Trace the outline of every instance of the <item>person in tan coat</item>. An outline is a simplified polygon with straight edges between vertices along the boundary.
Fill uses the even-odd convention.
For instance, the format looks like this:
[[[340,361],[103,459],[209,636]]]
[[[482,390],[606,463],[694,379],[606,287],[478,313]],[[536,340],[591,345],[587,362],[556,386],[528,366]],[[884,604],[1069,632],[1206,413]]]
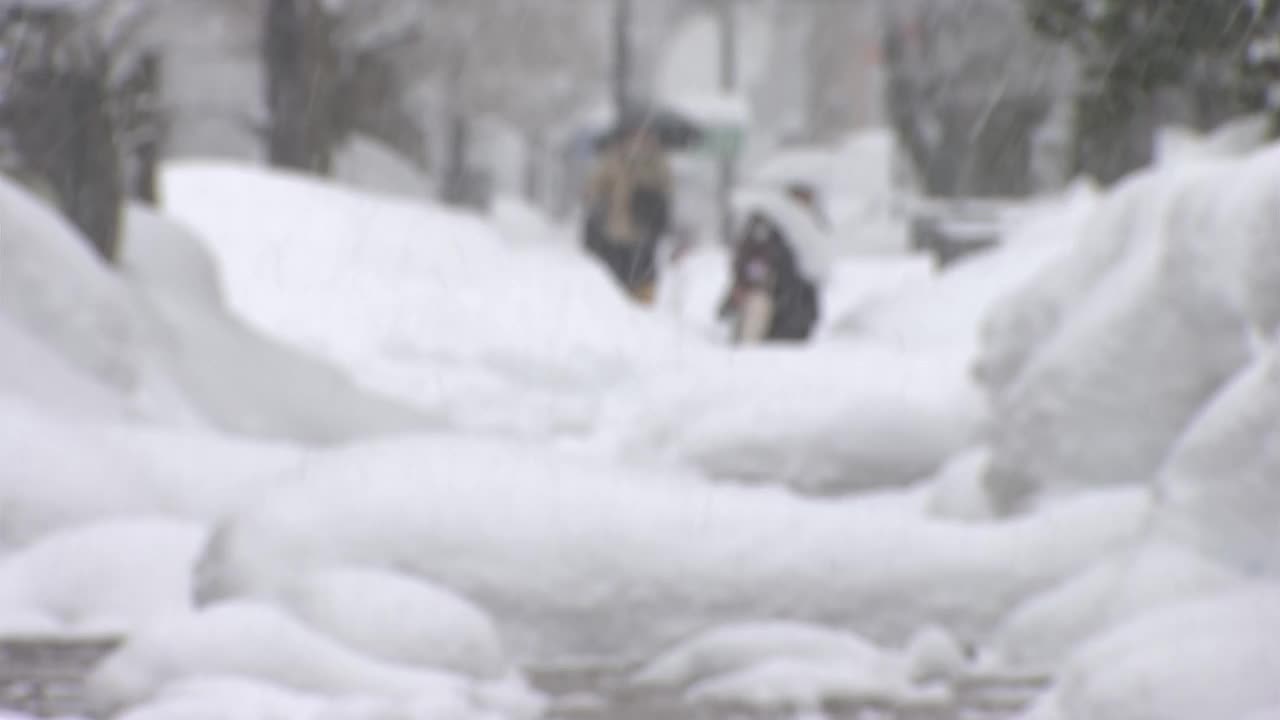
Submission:
[[[585,234],[587,249],[597,256],[634,298],[645,303],[652,302],[657,276],[656,258],[658,245],[670,224],[671,173],[666,153],[656,137],[642,126],[632,126],[623,130],[600,154],[587,189],[587,221]]]

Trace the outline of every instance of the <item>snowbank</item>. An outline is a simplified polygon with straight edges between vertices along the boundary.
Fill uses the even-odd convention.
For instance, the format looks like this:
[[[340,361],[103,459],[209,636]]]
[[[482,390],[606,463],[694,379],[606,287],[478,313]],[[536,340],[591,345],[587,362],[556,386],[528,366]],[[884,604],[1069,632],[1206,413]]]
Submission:
[[[238,720],[277,720],[284,718],[303,720],[382,720],[389,717],[428,718],[434,720],[493,720],[492,716],[471,706],[456,696],[439,694],[402,701],[356,696],[333,697],[296,691],[262,682],[235,677],[202,677],[176,682],[164,688],[153,700],[132,708],[116,716],[117,720],[191,720],[195,718],[234,718]]]
[[[4,514],[0,529],[0,544],[25,544],[48,533],[99,520],[129,516],[164,515],[209,522],[262,490],[271,480],[299,463],[302,456],[297,449],[262,443],[238,442],[197,432],[73,421],[0,400],[0,505]]]
[[[884,653],[875,645],[854,634],[797,622],[775,621],[724,626],[702,633],[661,655],[639,671],[632,681],[639,686],[677,688],[685,688],[703,681],[747,668],[765,661],[784,658],[859,667],[878,665],[884,661]]]
[[[1235,588],[1244,583],[1243,577],[1185,548],[1165,543],[1147,543],[1105,559],[1092,568],[1018,607],[996,635],[993,646],[1003,662],[1016,666],[1051,670],[1086,640],[1153,610]]]
[[[918,688],[905,681],[895,670],[882,666],[860,667],[783,658],[757,664],[740,671],[697,684],[684,695],[693,704],[736,710],[746,709],[761,713],[815,713],[831,707],[870,705],[892,706],[896,709],[942,709],[949,696],[945,688]]]
[[[832,336],[879,342],[906,349],[926,350],[955,349],[971,356],[976,355],[981,325],[991,308],[1070,248],[1077,220],[1089,203],[1084,199],[1075,199],[1059,211],[1049,210],[1032,214],[1007,243],[944,272],[914,282],[863,305],[836,321],[831,331]]]
[[[933,628],[918,635],[905,653],[883,650],[853,634],[795,622],[774,621],[727,626],[702,633],[651,662],[632,680],[637,687],[682,690],[686,700],[695,705],[746,707],[759,711],[818,710],[833,704],[879,702],[899,707],[939,702],[947,697],[945,686],[936,682],[964,669],[965,659],[944,631]]]
[[[1277,520],[1280,516],[1280,490],[1275,479],[1280,476],[1280,344],[1273,343],[1261,357],[1244,370],[1200,413],[1166,463],[1159,482],[1160,501],[1157,507],[1157,533],[1174,541],[1184,543],[1240,571],[1251,574],[1280,575],[1280,535],[1277,531]]]
[[[169,167],[164,176],[165,207],[204,236],[223,270],[231,308],[259,328],[338,363],[370,387],[405,400],[464,429],[533,435],[586,430],[593,422],[597,397],[642,368],[675,361],[701,344],[629,304],[601,269],[581,254],[511,247],[482,220],[421,204],[339,189],[311,179],[234,166],[186,164]]]
[[[160,619],[131,635],[121,649],[108,658],[90,677],[89,690],[96,704],[111,708],[131,707],[154,697],[167,685],[183,679],[225,675],[240,676],[297,691],[336,695],[361,695],[408,699],[424,696],[445,696],[463,704],[468,683],[457,677],[436,672],[398,667],[364,658],[313,632],[284,613],[265,605],[233,602],[194,613]]]
[[[425,200],[435,195],[435,183],[425,172],[387,146],[377,141],[361,135],[356,135],[335,152],[333,176],[337,181],[363,190],[421,200]]]
[[[6,178],[0,177],[0,296],[0,309],[21,327],[48,343],[69,361],[101,381],[127,392],[137,388],[143,372],[146,323],[140,307],[134,302],[118,278],[109,273],[77,231],[54,210]]]
[[[1176,439],[1199,408],[1246,362],[1248,349],[1245,319],[1230,303],[1214,263],[1220,248],[1213,232],[1215,204],[1236,168],[1228,164],[1204,164],[1157,176],[1133,192],[1135,220],[1131,249],[1071,314],[1068,321],[1048,339],[995,404],[991,465],[985,480],[1000,510],[1008,511],[1079,488],[1151,481]]]
[[[283,604],[298,618],[316,630],[373,659],[404,665],[439,668],[482,678],[498,678],[509,670],[502,645],[491,619],[484,612],[452,592],[408,575],[370,569],[341,568],[314,573],[305,577],[286,594]]]
[[[125,633],[161,615],[184,611],[191,606],[193,571],[206,539],[205,529],[199,524],[169,520],[148,520],[134,519],[91,524],[56,533],[5,557],[0,566],[0,625],[13,614],[24,616],[43,615],[59,623],[55,630],[94,633]]]
[[[710,475],[733,480],[781,484],[809,493],[842,493],[913,482],[933,472],[946,458],[969,445],[985,417],[982,400],[968,379],[963,358],[939,353],[903,352],[870,344],[819,346],[800,352],[784,348],[755,348],[735,350],[647,379],[617,398],[602,420],[620,453],[629,458],[663,458],[694,465]]]
[[[122,420],[131,414],[131,408],[127,398],[121,390],[102,381],[73,365],[65,358],[26,331],[16,326],[0,310],[0,394],[14,401],[32,404],[52,413],[66,414],[74,417]]]
[[[927,509],[933,516],[943,519],[973,522],[988,521],[996,517],[991,501],[982,480],[990,461],[990,451],[985,446],[964,451],[954,456],[932,477],[928,479],[929,490]]]
[[[0,314],[60,357],[67,364],[126,397],[130,414],[170,422],[194,422],[197,418],[185,396],[151,356],[158,341],[148,309],[94,253],[86,239],[55,210],[8,179],[0,175]],[[66,389],[34,388],[27,393],[76,393],[85,390],[84,383],[70,380]],[[67,380],[66,374],[56,370],[58,363],[52,363],[47,376],[30,378],[36,382]],[[15,366],[35,358],[28,352],[7,361]]]
[[[1192,720],[1239,717],[1280,705],[1280,656],[1273,641],[1280,636],[1280,592],[1275,585],[1220,595],[1204,601],[1173,606],[1144,616],[1088,643],[1071,657],[1054,690],[1026,716],[1030,720]]]
[[[198,240],[178,224],[141,207],[131,207],[127,215],[127,232],[121,259],[121,268],[153,311],[158,334],[163,336],[154,353],[204,414],[225,430],[248,435],[312,442],[332,442],[426,425],[428,420],[407,407],[359,389],[338,370],[254,332],[229,314],[222,301],[216,266]]]
[[[304,479],[266,492],[218,531],[198,574],[202,601],[241,595],[276,597],[307,572],[345,566],[392,569],[452,587],[492,612],[517,658],[551,660],[582,654],[648,655],[701,628],[739,618],[781,616],[841,624],[878,642],[899,642],[926,620],[942,623],[968,639],[991,628],[1004,609],[1079,569],[1097,555],[1129,538],[1146,502],[1139,493],[1104,494],[1011,523],[960,526],[928,521],[912,513],[886,513],[884,504],[804,501],[777,491],[655,481],[600,482],[611,474],[603,465],[600,477],[534,467],[496,453],[447,453],[408,441],[334,452],[310,462]]]

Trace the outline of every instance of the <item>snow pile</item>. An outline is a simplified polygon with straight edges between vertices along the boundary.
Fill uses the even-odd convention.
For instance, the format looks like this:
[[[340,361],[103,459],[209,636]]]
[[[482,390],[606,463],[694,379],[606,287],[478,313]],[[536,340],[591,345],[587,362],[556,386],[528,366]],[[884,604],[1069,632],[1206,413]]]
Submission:
[[[144,312],[117,277],[110,273],[75,229],[53,210],[6,178],[0,176],[0,309],[9,319],[55,349],[64,358],[93,377],[129,395],[140,389],[146,373],[147,323]]]
[[[819,663],[839,663],[847,666],[868,667],[885,663],[884,653],[877,646],[854,634],[797,622],[774,621],[723,626],[700,634],[661,655],[639,671],[631,682],[642,687],[686,688],[715,677],[736,672],[765,661],[784,658]]]
[[[437,587],[413,577],[391,572],[356,568],[341,568],[317,572],[303,578],[286,595],[284,604],[295,616],[322,633],[371,658],[404,665],[440,668],[481,678],[496,678],[508,671],[501,642],[490,618],[471,604],[446,589]]]
[[[1275,291],[1280,282],[1280,253],[1276,253],[1276,234],[1280,224],[1280,196],[1275,187],[1280,180],[1280,146],[1274,146],[1235,165],[1217,189],[1217,213],[1212,226],[1205,230],[1216,236],[1217,262],[1220,267],[1220,286],[1226,290],[1234,305],[1243,312],[1254,332],[1266,336],[1273,336],[1280,327],[1280,293]]]
[[[990,461],[990,450],[984,447],[978,447],[960,453],[951,458],[935,475],[928,480],[929,490],[927,509],[935,517],[959,521],[976,522],[992,520],[995,516],[994,508],[982,480]]]
[[[1017,666],[1051,669],[1087,639],[1156,609],[1237,587],[1245,580],[1226,568],[1180,546],[1164,543],[1148,543],[1112,556],[1057,587],[1028,601],[1014,611],[995,637],[994,647],[1002,661]]]
[[[275,477],[298,464],[302,456],[296,449],[262,443],[237,442],[190,431],[78,422],[49,416],[34,409],[0,401],[0,513],[0,546],[27,543],[53,531],[109,518],[162,515],[209,522],[262,490]]]
[[[254,332],[229,314],[223,303],[216,266],[198,240],[179,225],[142,207],[129,208],[120,267],[153,311],[160,341],[153,352],[205,414],[223,428],[241,434],[314,442],[331,442],[425,425],[426,420],[408,408],[359,389],[336,369]]]
[[[1207,134],[1183,127],[1166,127],[1159,130],[1156,137],[1155,158],[1157,166],[1164,167],[1179,164],[1231,157],[1240,157],[1257,150],[1267,143],[1271,120],[1264,115],[1253,115],[1230,121]]]
[[[490,217],[498,233],[509,243],[527,243],[537,247],[569,248],[577,238],[571,229],[559,226],[540,209],[524,199],[509,195],[498,195],[491,204]]]
[[[120,273],[137,287],[146,291],[213,306],[221,304],[224,300],[218,268],[213,258],[192,233],[175,221],[141,205],[129,205],[124,215],[124,235],[118,262]]]
[[[165,688],[181,681],[235,676],[294,691],[338,698],[354,696],[376,698],[404,704],[433,702],[459,717],[475,717],[487,710],[516,717],[537,715],[537,704],[516,678],[482,686],[455,675],[427,669],[378,662],[355,653],[311,631],[285,613],[266,605],[239,602],[223,604],[194,613],[160,619],[130,636],[123,647],[104,662],[89,680],[90,693],[97,706],[116,709],[138,705],[161,695]]]
[[[743,481],[782,484],[810,493],[842,493],[913,482],[933,472],[944,460],[970,444],[984,418],[984,404],[968,379],[963,358],[919,352],[913,353],[867,344],[848,347],[827,345],[799,353],[783,348],[746,348],[687,365],[676,372],[655,375],[618,398],[604,419],[605,427],[617,433],[616,446],[625,458],[664,458],[696,466],[710,475]]]
[[[675,361],[699,345],[692,338],[662,324],[627,302],[602,269],[582,255],[510,246],[481,220],[420,204],[338,189],[314,180],[232,166],[190,164],[170,167],[165,175],[165,207],[196,229],[209,243],[224,272],[230,307],[261,329],[337,362],[371,387],[411,402],[463,428],[533,435],[584,430],[593,422],[597,397],[646,366]]]
[[[1017,510],[1044,498],[1081,488],[1149,481],[1191,417],[1248,358],[1244,317],[1231,304],[1214,264],[1218,250],[1214,214],[1223,186],[1237,168],[1230,164],[1194,165],[1155,178],[1135,193],[1137,220],[1130,250],[1051,337],[996,402],[991,465],[985,480],[1001,511]]]
[[[906,653],[886,651],[853,634],[794,622],[776,621],[725,626],[700,634],[649,663],[632,681],[638,687],[681,691],[688,702],[698,705],[749,707],[757,711],[816,710],[834,703],[882,702],[901,707],[946,699],[946,687],[936,682],[964,669],[964,660],[948,636],[936,628],[921,634]]]
[[[1280,655],[1273,640],[1280,635],[1280,588],[1272,585],[1215,596],[1206,600],[1173,606],[1144,616],[1086,644],[1071,657],[1054,690],[1025,717],[1029,720],[1193,720],[1242,717],[1280,705]]]
[[[1280,490],[1275,479],[1280,476],[1280,344],[1272,343],[1265,355],[1246,368],[1203,410],[1170,457],[1160,478],[1157,529],[1162,536],[1188,545],[1240,571],[1252,574],[1280,575],[1280,533],[1276,532],[1280,509]]]
[[[1080,206],[1084,218],[1078,219],[1066,251],[1059,257],[1039,268],[1007,293],[982,319],[980,333],[982,344],[974,373],[992,394],[1000,396],[1019,375],[1031,359],[1127,253],[1133,244],[1132,238],[1139,234],[1139,222],[1146,217],[1140,211],[1155,179],[1152,174],[1143,174],[1129,180],[1105,197]],[[1090,191],[1081,189],[1079,197]]]
[[[434,196],[435,182],[420,169],[380,142],[361,135],[355,135],[336,151],[333,161],[333,176],[339,182],[364,190],[422,200]]]
[[[867,303],[883,303],[883,299],[901,293],[909,293],[914,289],[933,282],[933,264],[930,259],[917,255],[870,255],[840,259],[834,264],[829,281],[822,287],[822,301],[818,332],[820,338],[831,335],[842,319],[857,315]]]
[[[953,349],[976,356],[980,327],[992,307],[1069,249],[1080,221],[1092,202],[1084,195],[1070,199],[1063,207],[1033,212],[1014,230],[1007,243],[944,272],[908,285],[860,307],[835,323],[832,332],[835,336],[879,342],[902,348],[928,350]]]
[[[372,697],[350,696],[335,697],[292,690],[267,683],[236,677],[200,677],[176,682],[163,688],[152,700],[116,715],[117,720],[190,720],[194,718],[235,718],[239,720],[277,720],[284,718],[338,720],[384,720],[388,718],[430,718],[434,720],[492,720],[492,716],[479,712],[453,694],[436,694],[400,701]]]
[[[124,419],[131,414],[130,404],[123,392],[76,367],[54,350],[10,321],[4,312],[0,311],[0,396],[12,401],[32,404],[50,412],[85,418]]]
[[[202,526],[182,521],[134,519],[87,525],[50,535],[36,543],[6,556],[0,564],[0,626],[8,631],[38,630],[107,633],[127,632],[154,617],[185,610],[191,606],[193,569],[203,547],[206,533]],[[46,627],[21,627],[22,618],[46,618]]]
[[[1006,524],[959,526],[929,521],[913,513],[888,512],[882,503],[805,501],[777,491],[663,481],[660,477],[601,482],[619,472],[600,462],[598,474],[577,471],[568,459],[544,468],[492,452],[440,452],[439,447],[408,440],[329,453],[309,463],[305,477],[265,492],[218,531],[199,570],[198,594],[205,602],[231,596],[281,597],[305,574],[338,566],[394,570],[447,586],[491,610],[516,658],[550,660],[579,655],[646,655],[708,625],[736,618],[778,616],[838,622],[879,642],[900,642],[926,620],[943,623],[965,638],[989,630],[1007,607],[1080,569],[1089,560],[1129,539],[1146,503],[1139,493],[1102,494]]]

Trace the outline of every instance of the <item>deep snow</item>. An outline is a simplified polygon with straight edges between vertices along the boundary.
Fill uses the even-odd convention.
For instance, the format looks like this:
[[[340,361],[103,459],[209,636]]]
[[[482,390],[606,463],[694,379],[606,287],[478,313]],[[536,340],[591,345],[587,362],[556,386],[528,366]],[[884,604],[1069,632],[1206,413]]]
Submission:
[[[935,277],[920,277],[909,261],[841,259],[826,292],[847,302],[846,319],[813,348],[726,351],[681,319],[703,314],[724,255],[703,249],[664,291],[683,312],[647,313],[627,305],[603,274],[545,229],[523,238],[528,213],[507,206],[493,222],[263,171],[195,164],[171,169],[165,188],[174,219],[132,211],[123,279],[107,272],[63,223],[11,186],[0,186],[0,468],[0,627],[47,631],[131,630],[126,646],[95,678],[97,696],[137,720],[206,712],[324,713],[361,720],[396,712],[441,717],[534,717],[543,706],[513,669],[521,662],[589,657],[663,662],[707,651],[698,641],[736,630],[748,638],[677,684],[691,703],[810,711],[822,699],[872,696],[927,705],[947,702],[945,678],[966,661],[956,644],[990,645],[1003,663],[1062,670],[1035,719],[1244,717],[1276,707],[1275,587],[1246,584],[1276,575],[1274,460],[1276,382],[1273,185],[1276,149],[1241,160],[1181,162],[1096,201],[1088,190],[1028,214],[1015,243]],[[977,480],[1030,456],[1042,463],[1027,484],[1042,505],[1015,519],[991,520],[993,489]],[[801,498],[779,487],[742,488],[726,479],[860,495],[840,500]],[[1050,455],[1010,453],[1011,442],[1044,448],[1046,426],[1065,432]],[[1176,379],[1149,377],[1152,357],[1177,356]],[[998,414],[990,416],[970,374],[974,359]],[[813,648],[858,647],[837,663]],[[1094,458],[1092,432],[1137,443],[1100,445]],[[773,643],[764,628],[805,627]],[[231,438],[209,426],[282,439]],[[415,432],[377,441],[366,437],[408,426]],[[307,414],[341,405],[344,411],[317,422]],[[314,439],[350,441],[328,449],[300,445]]]
[[[694,483],[606,482],[591,473],[573,472],[571,463],[539,469],[491,452],[441,452],[441,446],[405,440],[351,449],[309,462],[305,476],[268,492],[219,530],[199,572],[202,601],[235,596],[278,597],[302,574],[332,566],[391,568],[435,581],[465,594],[494,613],[517,658],[545,661],[580,655],[643,656],[709,623],[774,615],[843,624],[878,641],[901,641],[924,622],[942,623],[969,639],[989,631],[1006,607],[1082,568],[1097,555],[1130,539],[1147,503],[1139,493],[1103,494],[1010,524],[951,525],[876,503],[807,501],[778,492]],[[970,589],[960,597],[951,588],[959,583]]]

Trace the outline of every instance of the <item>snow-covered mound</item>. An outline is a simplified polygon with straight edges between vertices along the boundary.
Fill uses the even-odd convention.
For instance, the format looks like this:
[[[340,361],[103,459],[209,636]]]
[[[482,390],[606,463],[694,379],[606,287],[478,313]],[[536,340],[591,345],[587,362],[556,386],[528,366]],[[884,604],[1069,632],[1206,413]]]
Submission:
[[[701,634],[660,656],[640,671],[633,681],[639,687],[681,690],[687,701],[696,705],[726,706],[776,712],[819,709],[830,704],[877,701],[899,706],[935,703],[946,698],[945,681],[951,673],[964,671],[965,659],[946,633],[934,627],[916,636],[906,653],[884,650],[854,634],[793,622],[776,621],[725,626]]]
[[[224,302],[221,280],[216,262],[195,236],[179,223],[147,207],[135,204],[127,207],[124,216],[124,238],[121,244],[118,265],[121,274],[139,288],[168,296],[177,296],[207,305],[217,305]]]
[[[603,270],[580,252],[515,246],[506,242],[483,220],[422,204],[346,190],[311,179],[236,166],[189,164],[169,167],[164,176],[165,208],[206,238],[222,269],[231,308],[263,330],[339,363],[367,385],[445,417],[462,428],[542,435],[562,430],[584,430],[593,423],[596,398],[644,366],[674,362],[700,343],[628,303]]]
[[[1088,193],[1080,192],[1061,202],[1028,212],[1010,231],[1009,239],[999,247],[934,276],[922,279],[856,308],[844,317],[835,320],[831,332],[832,336],[871,340],[902,348],[927,350],[956,349],[970,355],[976,355],[981,326],[988,312],[1005,297],[1070,249],[1076,232],[1094,202]]]
[[[0,314],[57,353],[65,362],[127,396],[135,406],[170,418],[185,410],[181,397],[148,357],[155,340],[145,307],[93,252],[88,243],[72,225],[41,200],[0,175]]]
[[[1280,473],[1280,343],[1273,343],[1261,357],[1243,371],[1201,412],[1167,462],[1159,482],[1156,529],[1163,536],[1188,545],[1244,573],[1280,576],[1280,484],[1276,483]]]
[[[0,282],[0,307],[22,326],[45,339],[65,356],[103,381],[130,390],[140,375],[139,343],[144,323],[138,307],[133,304],[119,280],[109,273],[76,230],[54,210],[6,178],[0,177],[0,255],[4,282]]]
[[[663,457],[693,465],[714,476],[750,482],[783,484],[810,493],[840,493],[910,483],[929,474],[951,455],[969,445],[985,417],[982,399],[970,382],[963,358],[939,353],[905,352],[870,344],[851,346],[828,345],[799,352],[788,349],[758,348],[738,350],[652,377],[619,398],[604,422],[624,456],[638,458]]]
[[[1149,215],[1141,212],[1157,180],[1153,174],[1145,173],[1132,177],[1099,201],[1088,189],[1077,189],[1078,198],[1093,197],[1092,201],[1078,205],[1080,216],[1066,226],[1070,233],[1065,253],[1042,266],[1005,294],[982,319],[980,332],[982,344],[974,371],[992,395],[1001,396],[1043,345],[1114,268],[1134,244],[1133,238],[1140,235],[1140,222],[1149,220]]]
[[[154,699],[129,709],[116,716],[116,720],[190,720],[198,718],[234,718],[238,720],[278,720],[285,718],[339,720],[384,720],[388,718],[429,718],[433,720],[494,720],[489,711],[476,708],[455,694],[432,694],[405,701],[363,696],[346,696],[336,697],[298,691],[263,682],[237,677],[200,677],[176,682],[165,687]]]
[[[426,173],[390,148],[376,140],[357,134],[339,148],[334,157],[333,176],[337,181],[363,190],[421,200],[434,196],[436,184]]]
[[[28,406],[12,404],[0,398],[0,500],[4,521],[0,525],[0,546],[26,543],[53,531],[108,518],[165,515],[211,522],[238,503],[249,501],[277,476],[298,464],[302,455],[294,448],[259,443],[239,442],[198,432],[82,422],[50,416]]]
[[[865,704],[888,706],[901,710],[918,709],[940,710],[949,697],[944,687],[917,687],[906,681],[893,665],[851,666],[785,658],[760,663],[732,673],[696,684],[684,696],[695,705],[722,708],[729,712],[745,710],[770,716],[792,716],[796,713],[818,713],[827,708]]]
[[[43,616],[57,623],[50,630],[103,633],[127,632],[158,616],[183,611],[191,607],[193,571],[207,535],[203,526],[189,522],[136,519],[87,525],[54,534],[5,557],[0,564],[0,628],[8,625],[8,617]]]
[[[1197,411],[1247,360],[1248,342],[1245,317],[1231,303],[1215,264],[1220,239],[1214,233],[1216,204],[1237,166],[1229,164],[1197,164],[1160,176],[1140,189],[1133,247],[1035,355],[1004,394],[997,397],[992,442],[992,461],[985,480],[999,508],[1008,511],[1079,488],[1151,481],[1174,442]]]
[[[771,659],[790,659],[858,666],[869,666],[883,662],[884,654],[877,646],[854,634],[797,622],[773,621],[722,626],[700,634],[661,655],[641,669],[632,680],[635,684],[648,687],[686,688],[708,679],[735,672]]]
[[[75,417],[123,420],[133,412],[128,399],[120,388],[107,384],[74,365],[55,350],[9,320],[4,311],[0,311],[0,394],[10,401],[28,403],[51,413],[65,414]]]
[[[1002,662],[1021,667],[1052,669],[1087,639],[1153,610],[1237,587],[1245,582],[1243,577],[1185,548],[1165,543],[1148,543],[1107,558],[1090,569],[1018,607],[996,635],[994,646]]]
[[[1055,688],[1026,716],[1026,720],[1194,720],[1241,717],[1280,705],[1280,656],[1274,641],[1280,634],[1280,588],[1271,585],[1212,597],[1203,601],[1177,605],[1146,615],[1086,644],[1071,657]]]
[[[1280,145],[1273,146],[1235,165],[1218,190],[1214,223],[1207,231],[1215,236],[1217,247],[1217,261],[1221,269],[1220,283],[1236,306],[1242,310],[1254,330],[1262,335],[1274,335],[1280,328],[1280,292],[1275,291],[1280,284],[1280,253],[1276,252],[1276,239],[1280,218]]]
[[[359,389],[337,369],[257,333],[229,314],[223,303],[216,265],[197,239],[176,223],[144,208],[131,207],[127,215],[127,230],[120,267],[151,307],[161,339],[153,352],[204,414],[222,428],[242,434],[314,442],[333,442],[425,425],[427,420],[407,407]]]
[[[265,491],[217,532],[198,574],[202,601],[242,595],[280,597],[298,577],[313,571],[346,566],[392,569],[449,586],[492,611],[516,657],[555,660],[565,656],[604,654],[647,656],[702,628],[744,617],[785,617],[837,623],[879,642],[900,642],[925,621],[941,622],[967,640],[992,628],[1007,607],[1075,572],[1098,555],[1130,539],[1147,501],[1139,492],[1106,493],[1010,523],[960,526],[930,521],[910,512],[889,512],[882,503],[806,501],[775,490],[643,480],[601,481],[616,473],[601,462],[599,477],[575,471],[570,461],[544,469],[493,453],[440,452],[438,446],[408,440],[329,453],[313,459],[297,482]]]
[[[233,602],[194,613],[161,618],[131,635],[121,649],[108,658],[90,678],[90,691],[97,705],[113,708],[131,707],[156,696],[165,686],[182,679],[230,675],[246,677],[299,691],[338,695],[368,695],[403,699],[436,695],[464,699],[468,684],[459,677],[432,671],[400,667],[367,659],[313,632],[283,612],[266,605]]]
[[[899,293],[909,294],[934,281],[932,277],[934,270],[931,260],[923,256],[891,254],[850,257],[838,260],[832,268],[829,282],[822,287],[822,303],[817,333],[822,338],[832,335],[840,336],[836,329],[844,319],[857,315],[865,304],[878,303],[883,308],[886,298]]]
[[[503,647],[491,619],[481,610],[450,591],[413,577],[386,571],[357,568],[340,568],[316,572],[302,578],[285,596],[283,602],[294,615],[318,631],[371,658],[403,665],[440,668],[481,678],[498,678],[509,670]]]
[[[985,446],[967,450],[954,456],[927,481],[929,488],[926,508],[935,517],[958,521],[976,522],[991,520],[995,515],[991,500],[982,481],[990,460],[990,451]]]

